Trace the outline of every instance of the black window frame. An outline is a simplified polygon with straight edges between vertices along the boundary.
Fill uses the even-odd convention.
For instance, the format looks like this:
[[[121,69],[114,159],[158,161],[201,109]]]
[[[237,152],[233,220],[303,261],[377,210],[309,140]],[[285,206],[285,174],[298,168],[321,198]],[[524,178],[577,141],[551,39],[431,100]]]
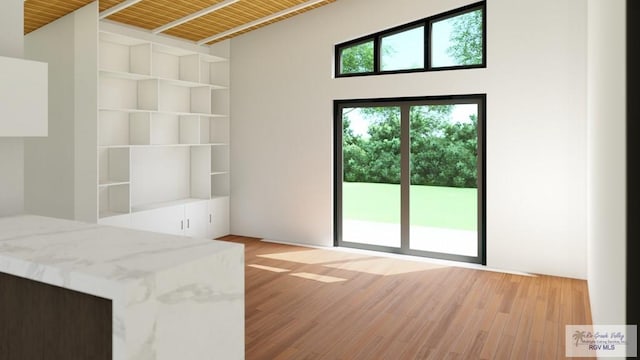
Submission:
[[[375,74],[375,70],[377,66],[377,46],[375,42],[375,38],[366,37],[364,38],[360,38],[355,41],[351,41],[343,46],[339,49],[335,48],[338,52],[336,55],[336,72],[340,72],[342,67],[342,53],[344,50],[371,42],[373,43],[373,51],[374,67],[373,71],[351,73],[343,74],[347,76],[352,75],[368,75]]]
[[[409,73],[454,70],[486,68],[487,60],[487,56],[486,51],[487,47],[486,20],[487,16],[486,1],[481,1],[405,24],[397,26],[372,34],[367,35],[335,45],[334,50],[334,74],[335,78],[340,78],[364,76]],[[458,65],[442,67],[431,67],[431,49],[430,47],[431,27],[433,23],[470,12],[477,10],[482,10],[482,63],[469,65]],[[423,25],[424,33],[424,63],[422,68],[391,70],[381,70],[381,52],[380,50],[382,38],[409,30],[410,30]],[[374,47],[373,51],[374,63],[374,72],[341,73],[341,55],[343,50],[369,41],[373,41]]]

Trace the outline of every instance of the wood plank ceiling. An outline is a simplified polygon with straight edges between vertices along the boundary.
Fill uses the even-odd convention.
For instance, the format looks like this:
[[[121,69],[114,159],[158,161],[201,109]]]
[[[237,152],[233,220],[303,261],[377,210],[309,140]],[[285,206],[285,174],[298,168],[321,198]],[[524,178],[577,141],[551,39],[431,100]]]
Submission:
[[[202,44],[212,44],[265,26],[331,3],[337,0],[99,0],[99,10],[105,19],[124,24]],[[24,0],[24,32],[27,34],[94,1],[95,0]],[[192,19],[186,18],[194,14],[201,15]]]

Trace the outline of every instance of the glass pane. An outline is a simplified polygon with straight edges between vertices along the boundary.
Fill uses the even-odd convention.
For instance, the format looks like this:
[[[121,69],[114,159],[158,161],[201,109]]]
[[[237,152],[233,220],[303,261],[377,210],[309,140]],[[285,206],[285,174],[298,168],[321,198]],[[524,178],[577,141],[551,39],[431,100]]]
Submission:
[[[368,107],[366,108],[347,108],[343,110],[343,178],[342,191],[343,229],[342,233],[343,241],[394,247],[400,247],[400,193],[400,107]]]
[[[410,112],[410,249],[471,256],[478,256],[477,241],[477,210],[478,206],[477,177],[477,123],[478,109],[476,104],[461,104],[457,105],[435,105],[411,107]]]
[[[442,67],[468,65],[482,64],[483,60],[483,30],[482,19],[483,13],[480,9],[431,23],[431,67]]]
[[[340,70],[341,74],[374,72],[374,59],[373,55],[374,51],[374,45],[373,40],[342,49],[340,53],[340,59],[341,63]]]
[[[387,71],[424,68],[424,26],[416,28],[391,35],[382,38],[381,43],[381,71]]]

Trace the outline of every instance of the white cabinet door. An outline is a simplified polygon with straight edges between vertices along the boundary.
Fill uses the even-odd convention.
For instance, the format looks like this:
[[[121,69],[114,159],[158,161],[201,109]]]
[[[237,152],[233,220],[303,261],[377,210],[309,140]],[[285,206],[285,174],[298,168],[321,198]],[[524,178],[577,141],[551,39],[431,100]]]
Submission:
[[[229,198],[227,197],[222,197],[209,200],[209,215],[208,238],[216,239],[222,236],[229,235]]]
[[[141,230],[164,233],[179,235],[184,235],[186,225],[184,219],[185,205],[180,205],[176,206],[172,206],[132,213],[132,224],[133,228]]]
[[[208,237],[207,229],[208,231],[209,212],[208,201],[201,201],[197,202],[191,203],[185,205],[185,235],[193,237],[204,238]]]

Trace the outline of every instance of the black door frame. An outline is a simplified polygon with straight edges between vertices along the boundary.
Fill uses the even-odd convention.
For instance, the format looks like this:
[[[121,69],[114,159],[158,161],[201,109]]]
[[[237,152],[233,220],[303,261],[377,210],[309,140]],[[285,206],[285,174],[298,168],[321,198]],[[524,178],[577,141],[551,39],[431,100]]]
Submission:
[[[333,206],[334,218],[334,246],[346,247],[418,256],[481,264],[486,266],[486,94],[470,94],[465,95],[411,97],[368,99],[334,100],[334,144],[333,148],[334,176]],[[348,107],[398,106],[406,112],[409,106],[426,105],[462,104],[470,103],[478,104],[478,146],[477,174],[478,180],[478,256],[469,256],[410,249],[408,244],[409,234],[409,219],[408,214],[409,186],[403,186],[401,194],[402,213],[401,217],[401,248],[342,241],[342,193],[343,171],[342,146],[342,109]],[[409,130],[407,114],[403,117],[407,121],[401,121],[401,152],[406,154],[409,150]],[[401,177],[403,182],[409,180],[409,158],[401,155]]]

